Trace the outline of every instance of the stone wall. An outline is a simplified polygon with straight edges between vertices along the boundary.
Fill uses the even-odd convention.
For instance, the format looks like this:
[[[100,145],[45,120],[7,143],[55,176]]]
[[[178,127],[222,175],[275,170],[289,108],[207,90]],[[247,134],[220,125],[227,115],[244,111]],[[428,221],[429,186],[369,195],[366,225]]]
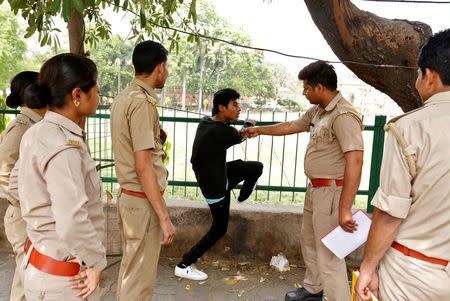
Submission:
[[[303,261],[300,249],[300,233],[302,221],[303,207],[299,206],[286,206],[244,203],[240,204],[233,203],[231,206],[230,221],[227,234],[204,256],[212,260],[231,259],[238,261],[254,260],[269,263],[272,256],[281,252],[285,254],[290,262],[302,263]],[[209,208],[205,202],[181,200],[167,200],[168,211],[177,230],[174,241],[171,245],[162,247],[161,256],[171,257],[177,260],[207,232],[211,223]],[[106,233],[107,233],[105,243],[108,254],[121,254],[121,240],[117,222],[117,209],[114,203],[105,207],[105,216],[107,216]],[[346,258],[348,266],[358,266],[362,258],[363,252],[363,246]],[[0,222],[0,247],[9,246],[5,238],[2,218]],[[7,206],[6,200],[0,200],[0,216],[3,217]]]

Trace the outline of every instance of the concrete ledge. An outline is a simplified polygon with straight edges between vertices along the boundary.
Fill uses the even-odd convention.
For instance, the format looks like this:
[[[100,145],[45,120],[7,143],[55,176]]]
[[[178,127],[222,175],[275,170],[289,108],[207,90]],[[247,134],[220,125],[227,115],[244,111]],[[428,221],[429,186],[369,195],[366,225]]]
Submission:
[[[203,256],[211,260],[230,259],[238,261],[252,260],[269,263],[272,256],[281,252],[285,254],[290,262],[303,263],[300,242],[300,233],[302,222],[303,206],[287,206],[244,203],[240,204],[232,203],[230,211],[230,220],[227,234],[210,250]],[[201,201],[177,200],[167,200],[168,211],[177,230],[174,241],[171,245],[162,247],[161,255],[178,259],[196,243],[209,229],[211,222],[210,212],[206,203]],[[108,254],[121,254],[121,239],[117,222],[117,209],[115,203],[104,207],[106,219],[106,238],[104,242]],[[364,252],[364,245],[345,258],[349,267],[359,266]],[[0,247],[9,246],[4,233],[3,218],[0,222]],[[0,199],[0,216],[4,216],[8,201]]]

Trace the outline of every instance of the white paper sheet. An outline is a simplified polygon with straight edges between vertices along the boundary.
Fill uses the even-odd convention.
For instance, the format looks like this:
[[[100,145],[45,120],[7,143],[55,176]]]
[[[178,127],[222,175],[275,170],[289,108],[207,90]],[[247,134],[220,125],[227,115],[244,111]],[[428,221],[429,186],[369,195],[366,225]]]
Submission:
[[[358,210],[353,214],[353,218],[356,222],[358,224],[356,232],[351,233],[344,231],[339,225],[321,239],[322,243],[335,254],[338,258],[342,259],[344,258],[353,251],[366,242],[371,224],[371,220],[362,210]]]

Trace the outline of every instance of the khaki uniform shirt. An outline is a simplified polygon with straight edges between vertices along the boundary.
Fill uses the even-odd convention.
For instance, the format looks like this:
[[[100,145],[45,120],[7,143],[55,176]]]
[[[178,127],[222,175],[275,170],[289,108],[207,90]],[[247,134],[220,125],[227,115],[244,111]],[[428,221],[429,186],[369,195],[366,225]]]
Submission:
[[[56,260],[65,261],[75,258],[80,262],[86,264],[88,268],[98,271],[103,269],[106,265],[105,247],[101,244],[104,235],[105,221],[101,199],[102,188],[100,176],[96,169],[95,161],[91,157],[84,138],[84,133],[78,125],[61,115],[48,110],[43,120],[29,129],[23,137],[20,147],[20,158],[13,171],[12,176],[18,172],[18,193],[23,217],[27,224],[27,232],[30,240],[39,252]],[[11,186],[16,182],[11,179],[10,190],[12,194],[17,187]]]
[[[364,146],[361,132],[363,128],[362,122],[354,107],[342,97],[340,91],[325,108],[319,105],[312,106],[307,112],[294,122],[301,130],[310,132],[310,141],[307,147],[304,160],[305,173],[308,178],[313,179],[343,179],[346,163],[344,153],[357,150],[363,150]]]
[[[0,137],[0,188],[10,203],[15,206],[19,206],[19,201],[10,194],[8,189],[10,173],[19,158],[19,153],[20,143],[25,132],[35,123],[41,120],[42,118],[38,113],[26,107],[21,107],[21,114],[8,124],[7,128],[3,131]]]
[[[165,167],[163,162],[166,156],[160,138],[160,132],[159,115],[156,106],[158,98],[153,89],[143,81],[134,79],[128,88],[127,88],[115,98],[113,105],[111,107],[111,132],[115,163],[115,168],[118,181],[122,188],[134,191],[143,192],[139,179],[136,173],[134,156],[134,152],[150,149],[153,168],[156,174],[160,191],[164,191],[168,183],[168,172]]]
[[[394,119],[409,145],[403,152],[393,134],[388,130],[380,177],[380,185],[372,201],[372,205],[393,216],[404,220],[401,224],[395,241],[427,256],[450,261],[450,158],[449,154],[450,146],[450,136],[448,129],[450,122],[450,92],[436,94],[429,98],[425,103],[423,107]],[[416,154],[417,172],[415,179],[411,178],[404,153],[409,154]]]

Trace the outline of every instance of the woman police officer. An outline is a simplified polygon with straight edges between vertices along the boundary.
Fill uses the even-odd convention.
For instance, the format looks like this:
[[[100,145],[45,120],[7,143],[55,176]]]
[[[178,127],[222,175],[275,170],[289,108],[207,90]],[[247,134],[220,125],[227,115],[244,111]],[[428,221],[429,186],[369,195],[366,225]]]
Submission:
[[[13,108],[21,107],[21,112],[14,120],[10,122],[0,137],[0,188],[10,203],[5,214],[4,219],[5,230],[7,238],[11,245],[15,254],[16,266],[12,285],[11,289],[10,300],[25,300],[22,283],[19,274],[19,268],[24,257],[24,245],[26,238],[26,225],[22,217],[19,201],[10,194],[8,189],[10,173],[18,159],[20,143],[25,132],[35,123],[41,120],[45,113],[46,109],[46,102],[42,101],[35,97],[31,97],[31,93],[25,93],[27,87],[37,82],[38,72],[25,71],[18,74],[12,79],[10,87],[11,92],[6,99],[6,103],[8,107]]]
[[[78,125],[84,117],[94,114],[99,102],[96,65],[87,58],[72,54],[60,54],[46,61],[40,70],[39,85],[35,91],[36,96],[46,101],[49,109],[42,121],[29,129],[24,135],[21,143],[19,160],[11,176],[16,176],[14,171],[18,170],[18,194],[24,219],[27,224],[28,240],[26,244],[26,255],[22,265],[24,289],[27,300],[76,300],[85,299],[93,293],[98,285],[102,271],[106,265],[105,247],[101,244],[104,233],[104,218],[101,200],[101,180],[86,143],[84,131]],[[10,191],[15,191],[12,185],[15,181],[11,178]]]

